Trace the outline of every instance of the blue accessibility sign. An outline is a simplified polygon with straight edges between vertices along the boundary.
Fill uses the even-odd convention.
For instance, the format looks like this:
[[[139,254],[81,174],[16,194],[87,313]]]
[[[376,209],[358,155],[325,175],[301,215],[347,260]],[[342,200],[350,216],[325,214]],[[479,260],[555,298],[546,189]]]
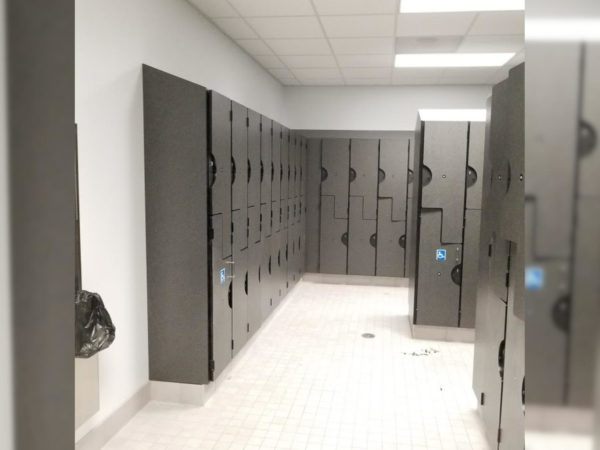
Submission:
[[[538,291],[544,288],[545,282],[545,269],[542,267],[534,266],[530,266],[525,268],[525,286],[526,290],[534,291]]]
[[[436,261],[446,261],[447,258],[447,254],[446,249],[437,249],[436,252]]]
[[[224,268],[220,270],[220,284],[224,284],[226,280],[226,269]]]

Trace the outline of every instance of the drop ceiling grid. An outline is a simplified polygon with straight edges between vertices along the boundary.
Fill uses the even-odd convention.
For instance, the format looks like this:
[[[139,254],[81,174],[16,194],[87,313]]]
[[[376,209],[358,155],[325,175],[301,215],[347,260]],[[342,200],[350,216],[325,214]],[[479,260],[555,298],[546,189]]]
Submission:
[[[360,85],[421,84],[492,84],[505,77],[508,69],[524,59],[521,13],[447,13],[446,17],[439,14],[399,14],[400,0],[274,0],[188,0],[284,85]],[[393,63],[398,39],[413,39],[408,45],[423,39],[434,39],[432,46],[440,45],[438,41],[453,37],[458,52],[464,46],[472,48],[496,48],[488,51],[510,51],[500,49],[509,48],[518,54],[506,66],[499,68],[448,69],[395,69]],[[494,32],[486,35],[487,28]],[[394,26],[387,32],[390,22]]]

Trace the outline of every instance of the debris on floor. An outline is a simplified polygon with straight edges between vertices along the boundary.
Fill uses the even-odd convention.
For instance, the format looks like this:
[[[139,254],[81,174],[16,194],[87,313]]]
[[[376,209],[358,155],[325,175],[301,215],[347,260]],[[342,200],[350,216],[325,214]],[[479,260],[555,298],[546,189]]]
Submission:
[[[411,356],[428,356],[434,354],[439,353],[439,350],[432,348],[427,348],[425,349],[418,350],[411,352],[403,352],[404,355]]]

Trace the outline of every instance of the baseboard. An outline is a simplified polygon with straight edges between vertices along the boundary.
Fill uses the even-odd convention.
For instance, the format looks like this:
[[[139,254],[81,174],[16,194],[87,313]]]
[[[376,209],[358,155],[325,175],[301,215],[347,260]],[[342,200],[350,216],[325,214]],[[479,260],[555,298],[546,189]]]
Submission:
[[[122,427],[150,401],[150,385],[148,383],[101,423],[93,428],[76,442],[75,446],[76,450],[100,450]]]
[[[303,279],[309,282],[329,284],[358,285],[378,286],[389,287],[408,287],[408,278],[373,276],[349,275],[326,274],[320,273],[305,273]]]
[[[411,332],[413,339],[426,340],[431,340],[455,342],[475,343],[475,330],[472,328],[444,327],[437,326],[419,325],[413,324],[412,320],[409,316],[409,321],[411,328]]]

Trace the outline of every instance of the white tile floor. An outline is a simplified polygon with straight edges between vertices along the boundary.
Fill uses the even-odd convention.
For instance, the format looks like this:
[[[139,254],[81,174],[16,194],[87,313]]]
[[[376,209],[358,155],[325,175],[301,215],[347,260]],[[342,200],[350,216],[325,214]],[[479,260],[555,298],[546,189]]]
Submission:
[[[482,426],[476,411],[476,400],[471,389],[473,344],[411,340],[408,319],[407,288],[332,285],[301,282],[204,408],[152,402],[140,412],[105,446],[105,450],[126,449],[480,449],[487,449]],[[374,339],[361,338],[364,332],[376,334]]]

